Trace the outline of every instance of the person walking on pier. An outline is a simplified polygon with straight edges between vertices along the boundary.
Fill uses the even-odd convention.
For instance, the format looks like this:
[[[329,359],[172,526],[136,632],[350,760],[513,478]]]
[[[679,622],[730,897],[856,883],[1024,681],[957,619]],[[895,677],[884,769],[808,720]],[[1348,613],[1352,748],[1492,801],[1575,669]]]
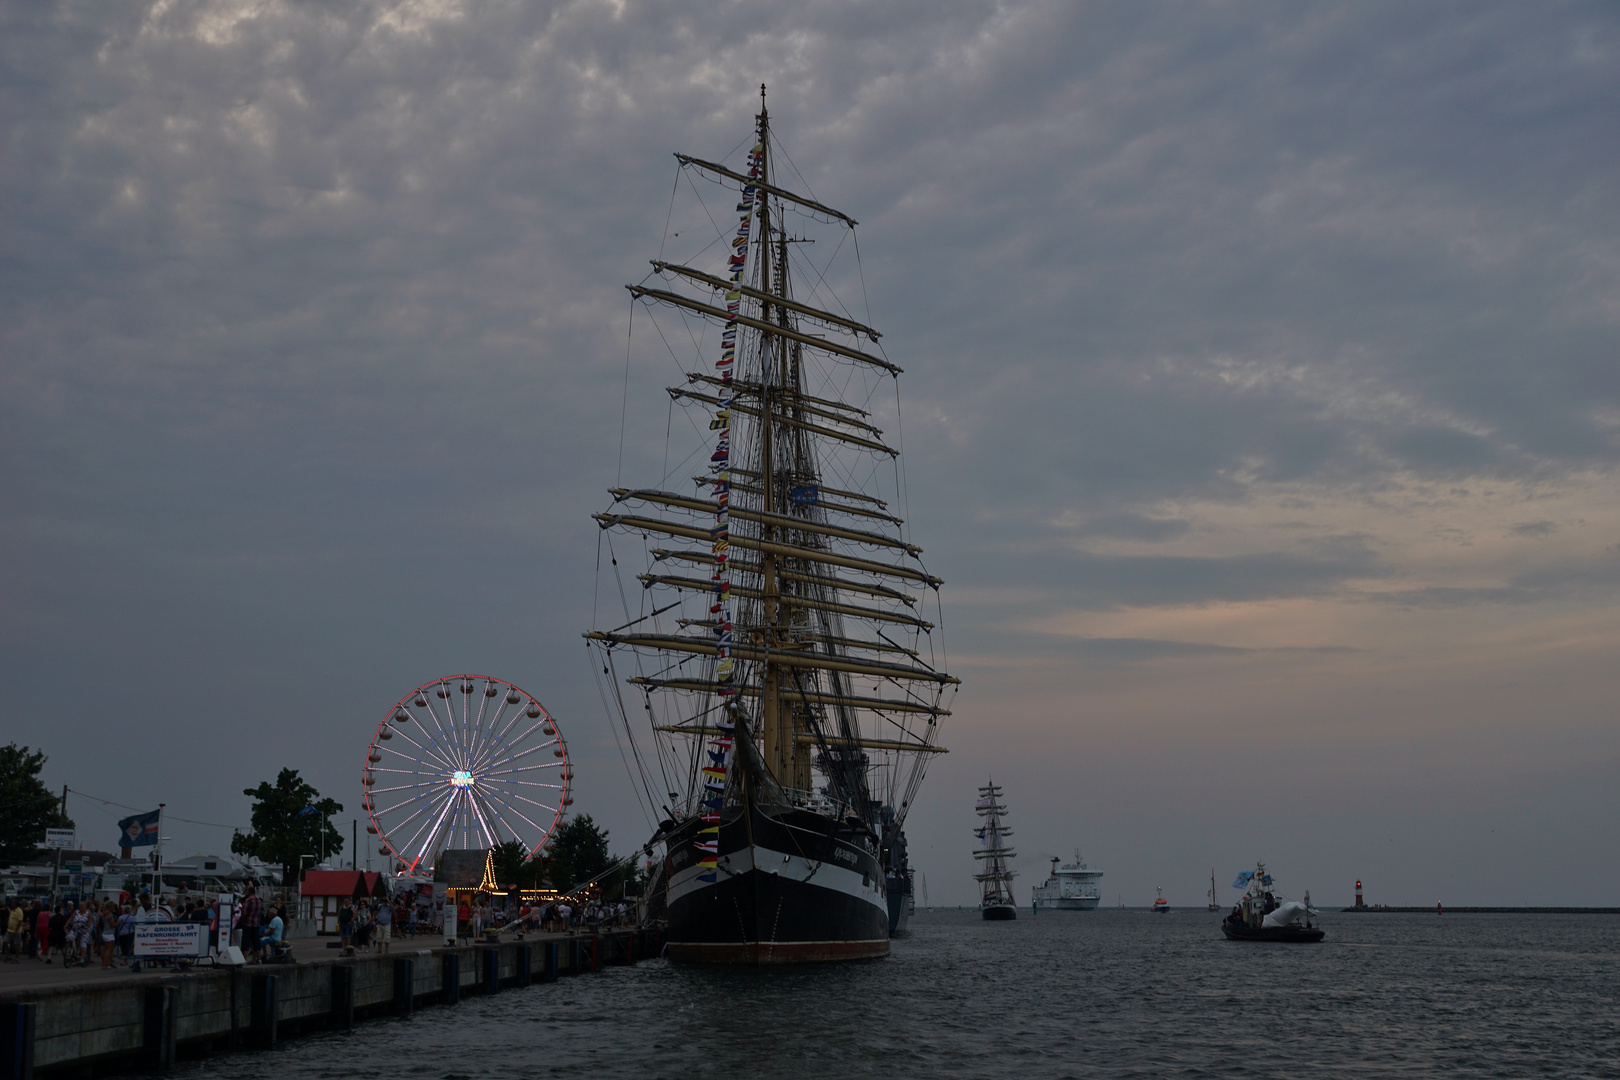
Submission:
[[[241,946],[245,959],[254,960],[258,958],[260,943],[260,933],[263,911],[263,902],[257,895],[255,886],[249,885],[246,890],[246,894],[241,906],[240,922],[242,933]]]
[[[368,951],[372,939],[373,919],[371,908],[366,903],[362,902],[355,906],[354,921],[352,925],[352,933],[353,951]]]
[[[65,950],[66,946],[65,930],[68,917],[63,904],[57,903],[55,910],[48,916],[48,946],[45,957],[46,963],[51,963],[51,953],[63,958],[64,966],[66,966]]]
[[[125,902],[116,922],[116,935],[119,959],[133,959],[133,941],[135,930],[135,918],[133,905]]]
[[[338,915],[338,927],[341,955],[348,956],[353,954],[352,942],[355,913],[349,900],[346,898],[341,900]]]
[[[376,950],[385,953],[389,952],[395,913],[389,900],[378,901],[375,914],[375,939]]]
[[[102,970],[108,970],[112,968],[119,916],[116,905],[110,900],[103,903],[96,925],[96,936],[99,946]]]
[[[35,940],[37,948],[37,958],[49,964],[49,935],[51,915],[49,908],[42,904],[38,908],[34,918],[35,932]]]
[[[64,934],[63,967],[73,966],[76,960],[81,967],[87,965],[91,934],[92,920],[87,910],[88,905],[80,900],[75,911],[70,904],[66,920]]]
[[[22,929],[25,917],[21,903],[14,899],[8,903],[5,913],[5,963],[19,963],[22,949]]]

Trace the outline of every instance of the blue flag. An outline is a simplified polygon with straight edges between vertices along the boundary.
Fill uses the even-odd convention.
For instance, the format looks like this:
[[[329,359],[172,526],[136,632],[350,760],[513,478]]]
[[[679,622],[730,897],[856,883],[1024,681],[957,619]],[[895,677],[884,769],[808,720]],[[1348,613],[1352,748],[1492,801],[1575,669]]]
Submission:
[[[1255,871],[1244,871],[1239,873],[1231,888],[1238,889],[1245,888],[1255,875]]]
[[[315,806],[309,805],[302,809],[294,817],[294,821],[310,815],[318,814],[319,812]]]
[[[119,847],[151,846],[156,844],[158,839],[160,810],[155,810],[145,814],[134,815],[117,822],[120,833]]]

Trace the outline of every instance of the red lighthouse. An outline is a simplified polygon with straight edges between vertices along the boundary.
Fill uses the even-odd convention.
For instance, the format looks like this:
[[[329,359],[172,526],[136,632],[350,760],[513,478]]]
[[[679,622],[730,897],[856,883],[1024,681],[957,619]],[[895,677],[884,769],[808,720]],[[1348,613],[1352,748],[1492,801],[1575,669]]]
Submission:
[[[1355,884],[1355,894],[1354,907],[1361,908],[1365,906],[1364,903],[1362,889],[1362,882],[1358,879]]]

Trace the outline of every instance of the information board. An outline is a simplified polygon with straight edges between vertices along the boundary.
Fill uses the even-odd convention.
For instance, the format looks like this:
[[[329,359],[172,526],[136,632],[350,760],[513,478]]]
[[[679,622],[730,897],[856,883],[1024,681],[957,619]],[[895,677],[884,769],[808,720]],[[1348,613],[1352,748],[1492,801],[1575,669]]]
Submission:
[[[76,829],[46,829],[45,847],[55,849],[77,849]]]
[[[165,958],[188,957],[198,958],[207,955],[209,925],[195,922],[162,922],[158,923],[137,923],[134,928],[134,958]]]

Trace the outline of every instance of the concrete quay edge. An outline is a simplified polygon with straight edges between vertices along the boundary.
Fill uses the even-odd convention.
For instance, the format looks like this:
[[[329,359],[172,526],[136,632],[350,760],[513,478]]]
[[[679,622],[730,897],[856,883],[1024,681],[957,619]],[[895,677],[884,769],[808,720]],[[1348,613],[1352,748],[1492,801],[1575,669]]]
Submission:
[[[6,987],[0,990],[0,1080],[25,1080],[70,1071],[80,1074],[132,1068],[163,1072],[180,1057],[191,1058],[239,1049],[267,1047],[307,1030],[341,1029],[372,1016],[408,1014],[423,1005],[456,1003],[463,995],[479,995],[635,962],[658,955],[663,945],[655,928],[576,935],[544,935],[513,941],[406,949],[389,953],[305,958],[294,963],[201,968],[182,973],[163,971]]]

